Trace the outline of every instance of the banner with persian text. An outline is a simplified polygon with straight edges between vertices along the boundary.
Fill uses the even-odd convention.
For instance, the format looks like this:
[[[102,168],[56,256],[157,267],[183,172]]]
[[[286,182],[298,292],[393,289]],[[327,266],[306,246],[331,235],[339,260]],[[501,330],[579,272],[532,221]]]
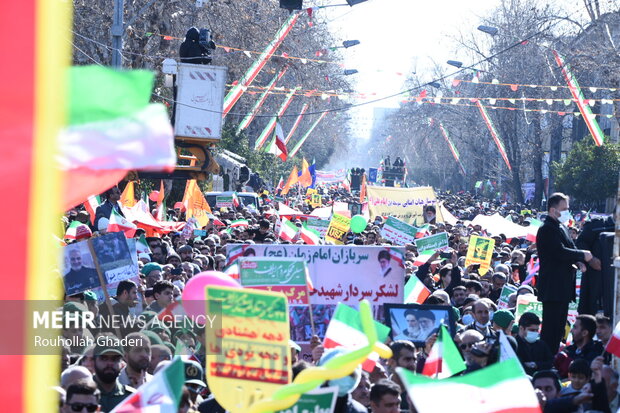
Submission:
[[[391,216],[410,224],[420,226],[424,223],[423,211],[425,206],[432,205],[436,207],[437,222],[444,222],[438,205],[436,195],[432,187],[399,188],[372,186],[368,186],[367,189],[369,210],[371,218],[378,216]]]

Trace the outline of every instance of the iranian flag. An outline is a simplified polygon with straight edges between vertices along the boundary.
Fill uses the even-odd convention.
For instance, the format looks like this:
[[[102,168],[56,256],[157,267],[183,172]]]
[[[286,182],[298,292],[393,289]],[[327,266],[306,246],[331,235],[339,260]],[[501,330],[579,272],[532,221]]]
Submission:
[[[247,244],[242,245],[238,245],[230,244],[226,246],[227,250],[227,261],[225,265],[229,266],[235,262],[238,258],[242,257],[245,250],[248,246]]]
[[[416,257],[414,263],[414,265],[419,267],[420,266],[428,262],[428,261],[433,254],[435,252],[431,251],[424,254],[421,254]]]
[[[390,254],[391,259],[392,259],[397,262],[400,267],[404,269],[404,254],[400,251],[397,249],[389,247],[386,247],[386,248]]]
[[[404,288],[404,297],[405,295],[404,304],[410,304],[412,303],[417,304],[421,304],[429,297],[431,293],[430,291],[417,276],[411,275]]]
[[[316,230],[309,228],[308,228],[304,225],[301,226],[300,231],[301,238],[304,242],[305,243],[309,245],[319,245],[321,240],[321,236],[320,235]]]
[[[423,238],[430,235],[430,228],[429,224],[426,224],[421,227],[417,229],[417,231],[415,235],[415,238],[418,239]]]
[[[620,358],[620,321],[615,327],[612,335],[609,341],[606,346],[605,350],[609,353],[614,355]]]
[[[172,171],[176,164],[173,130],[165,106],[160,103],[151,103],[151,96],[156,74],[145,70],[119,70],[96,66],[75,66],[68,69],[69,86],[68,124],[58,137],[58,159],[60,167],[64,172],[63,210],[83,202],[90,195],[100,193],[116,184],[131,170],[152,171]]]
[[[160,312],[157,316],[158,319],[167,323],[171,322],[176,324],[175,320],[179,320],[186,315],[186,313],[183,307],[180,302],[176,301],[166,306],[166,308]]]
[[[526,236],[526,240],[535,243],[538,230],[543,224],[543,222],[539,220],[535,219],[533,219],[528,227],[528,232]]]
[[[239,280],[240,278],[240,271],[238,263],[234,262],[233,263],[225,267],[223,270],[224,273],[234,279]]]
[[[137,226],[122,216],[113,208],[110,216],[108,225],[107,232],[117,232],[124,231],[126,238],[133,238],[136,232]]]
[[[136,246],[137,252],[138,254],[142,253],[146,253],[150,255],[151,251],[147,242],[144,234],[143,233],[137,241],[136,239]]]
[[[299,232],[299,228],[289,220],[283,217],[281,227],[278,235],[282,239],[286,241],[293,241]]]
[[[164,413],[177,413],[182,394],[182,390],[185,380],[184,364],[181,357],[175,356],[172,362],[159,372],[148,382],[139,387],[137,392],[131,395],[115,408],[110,413],[134,413],[138,412],[149,413],[153,412]]]
[[[250,226],[248,220],[242,219],[237,219],[239,220],[232,221],[230,225],[231,228],[246,227]]]
[[[283,177],[281,175],[281,177],[276,187],[275,192],[281,191],[283,189],[284,185]]]
[[[275,155],[285,162],[288,156],[288,151],[286,145],[284,141],[284,134],[280,122],[276,121],[274,137],[267,149],[267,152]]]
[[[325,333],[324,343],[323,344],[325,349],[335,348],[340,346],[349,349],[356,349],[368,345],[368,341],[366,336],[363,331],[360,319],[360,315],[358,311],[342,303],[338,303],[334,314]],[[377,333],[378,341],[386,342],[390,329],[377,321],[374,322]],[[379,358],[378,354],[373,352],[366,361],[362,365],[363,369],[370,372],[374,369],[375,365]]]
[[[83,205],[90,216],[91,223],[94,227],[96,209],[100,204],[101,206],[101,199],[99,195],[91,195]]]
[[[437,380],[419,375],[403,368],[397,367],[396,371],[405,387],[407,392],[413,403],[417,412],[422,413],[447,412],[455,411],[485,413],[540,413],[541,409],[535,391],[526,375],[522,373],[518,361],[511,359],[474,372],[463,376],[441,380]]]
[[[446,327],[441,325],[438,336],[425,362],[422,373],[423,375],[440,379],[448,378],[464,370],[466,366]]]

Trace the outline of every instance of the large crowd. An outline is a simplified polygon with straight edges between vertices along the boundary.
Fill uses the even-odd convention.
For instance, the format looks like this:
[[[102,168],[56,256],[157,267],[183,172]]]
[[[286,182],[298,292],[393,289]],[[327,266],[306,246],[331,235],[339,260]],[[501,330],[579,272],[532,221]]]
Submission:
[[[449,194],[439,193],[437,198],[457,220],[451,224],[440,220],[437,204],[424,207],[424,220],[430,234],[448,232],[449,249],[435,253],[422,264],[418,259],[420,254],[413,243],[404,245],[405,282],[416,276],[431,292],[424,303],[450,307],[457,321],[453,340],[467,366],[461,376],[484,368],[501,360],[500,331],[504,334],[535,389],[543,412],[615,412],[619,409],[618,372],[611,367],[612,356],[604,350],[613,333],[613,320],[604,311],[602,294],[591,279],[602,277],[600,249],[593,247],[589,226],[597,220],[575,210],[569,217],[569,200],[561,194],[549,197],[546,210],[540,211],[518,204],[486,199],[470,193]],[[136,339],[123,348],[111,343],[85,345],[81,340],[64,348],[59,390],[62,412],[110,411],[168,363],[181,345],[193,355],[184,359],[186,379],[178,412],[224,412],[211,393],[205,377],[205,328],[170,328],[149,322],[179,298],[188,280],[204,271],[225,271],[227,246],[233,244],[292,243],[279,239],[276,228],[278,202],[266,193],[261,196],[262,205],[214,208],[204,236],[184,237],[179,231],[146,238],[150,251],[138,254],[139,276],[119,283],[109,306],[90,291],[65,296],[64,312],[91,312],[97,318],[114,314],[140,316],[148,322],[118,330],[68,328],[61,331],[64,338],[119,335]],[[377,364],[371,373],[357,369],[352,376],[328,383],[339,387],[335,412],[416,412],[395,369],[399,367],[421,373],[437,337],[436,333],[430,334],[421,345],[412,339],[424,326],[413,316],[403,334],[388,342],[394,356]],[[524,227],[536,220],[544,222],[538,231],[538,243],[522,238],[507,239],[505,235],[470,223],[478,215],[492,215],[497,213]],[[77,219],[89,228],[91,233],[105,232],[105,226],[98,223],[115,209],[121,212],[118,187],[106,192],[106,201],[99,206],[94,223],[81,208],[66,212],[66,225]],[[478,265],[465,266],[469,238],[473,235],[488,236],[496,241],[489,270],[484,274]],[[312,337],[309,357],[302,357],[300,345],[290,342],[294,376],[309,366],[324,364],[334,350],[325,350],[320,337]],[[346,243],[353,245],[391,245],[380,233],[386,217],[371,217],[364,232],[348,234]],[[341,186],[319,185],[317,189],[324,206],[336,202],[358,203],[360,198]],[[298,209],[301,215],[290,219],[299,227],[313,209],[305,198],[294,189],[284,198],[289,207]],[[516,320],[516,307],[521,295],[542,302],[542,313],[525,312]],[[583,273],[579,313],[569,320],[568,304],[575,299],[577,269]],[[169,221],[185,222],[184,206],[178,203],[166,214]],[[506,301],[500,304],[502,291],[506,285],[515,286]],[[231,227],[231,222],[247,219],[247,225]],[[145,233],[137,229],[136,239]]]

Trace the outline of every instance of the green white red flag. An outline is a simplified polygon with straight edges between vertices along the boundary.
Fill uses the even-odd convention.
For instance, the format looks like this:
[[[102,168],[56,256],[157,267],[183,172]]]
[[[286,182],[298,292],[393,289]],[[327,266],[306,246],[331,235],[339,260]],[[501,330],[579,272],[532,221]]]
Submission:
[[[288,151],[286,145],[284,141],[284,134],[280,122],[276,121],[274,136],[266,152],[273,154],[278,157],[283,161],[287,161]]]
[[[239,220],[232,221],[230,225],[231,228],[246,227],[250,226],[248,220],[242,219],[237,219]]]
[[[420,375],[400,367],[395,369],[418,413],[452,412],[501,413],[541,413],[538,398],[530,381],[520,368],[518,361],[511,359],[462,376],[438,380]]]
[[[281,239],[292,242],[296,237],[299,231],[298,227],[286,218],[282,218],[282,224],[280,228],[279,234],[278,234]]]
[[[111,413],[136,413],[140,412],[145,413],[177,413],[181,398],[183,386],[185,381],[185,373],[184,364],[181,357],[175,356],[171,363],[159,372],[148,382],[139,387],[137,392],[131,395],[111,411]]]
[[[438,336],[426,360],[422,373],[423,375],[440,379],[448,378],[465,370],[466,366],[461,356],[446,327],[441,325]]]
[[[138,254],[142,253],[146,253],[150,255],[151,251],[147,242],[144,234],[143,233],[137,241],[136,239],[136,246],[137,252]]]
[[[324,342],[323,344],[325,349],[340,347],[344,347],[348,349],[356,349],[368,345],[368,341],[361,324],[359,311],[339,302],[337,307],[325,333]],[[374,323],[376,328],[378,341],[382,342],[386,342],[390,329],[386,326],[376,321]],[[363,369],[370,372],[373,370],[379,357],[374,351],[362,365]]]
[[[442,123],[440,121],[439,123],[439,128],[451,151],[455,160],[456,161],[463,176],[466,176],[466,172],[460,160],[460,155],[456,147],[450,138]]]
[[[592,113],[591,109],[587,103],[582,91],[576,78],[570,69],[570,66],[566,64],[564,58],[557,51],[552,50],[557,64],[561,68],[568,85],[568,87],[589,130],[596,145],[600,146],[604,144],[604,134],[601,129],[596,120],[596,115]]]
[[[493,123],[485,108],[478,99],[476,100],[476,104],[492,136],[505,163],[509,170],[512,170],[505,148]]]
[[[136,232],[137,226],[122,216],[113,208],[110,216],[108,225],[107,232],[124,232],[127,238],[133,238]]]
[[[321,237],[320,235],[316,230],[309,228],[304,224],[300,229],[300,232],[301,238],[304,242],[305,243],[309,245],[319,245],[321,241]]]
[[[101,199],[99,195],[91,195],[83,205],[90,216],[91,223],[94,227],[96,209],[100,204],[101,206]]]
[[[412,303],[417,304],[422,304],[430,296],[431,292],[415,274],[411,275],[404,287],[404,304],[410,304]]]

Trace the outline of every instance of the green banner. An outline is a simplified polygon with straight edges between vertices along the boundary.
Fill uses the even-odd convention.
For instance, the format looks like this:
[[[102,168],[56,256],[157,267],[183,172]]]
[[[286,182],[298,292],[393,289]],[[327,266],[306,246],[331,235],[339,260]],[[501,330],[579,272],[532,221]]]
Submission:
[[[312,219],[308,218],[306,222],[306,226],[310,229],[312,229],[316,231],[323,237],[325,237],[328,228],[330,223],[330,221],[326,220],[316,219]]]
[[[416,234],[418,230],[417,228],[402,221],[394,217],[389,216],[384,225],[381,231],[381,236],[386,239],[395,243],[395,245],[403,245],[407,243],[414,243]]]
[[[288,323],[287,302],[284,297],[267,295],[263,295],[262,292],[249,290],[238,290],[210,287],[208,291],[208,300],[222,301],[221,306],[221,310],[223,315],[228,317],[257,318],[264,320]]]
[[[216,196],[216,207],[219,208],[225,207],[228,208],[232,208],[234,204],[233,203],[233,197],[231,196]]]
[[[509,308],[509,297],[512,293],[516,293],[517,291],[517,287],[511,284],[505,284],[502,289],[500,295],[498,302],[498,309],[505,309]]]
[[[449,246],[448,235],[446,231],[441,233],[437,234],[415,240],[415,243],[419,253],[426,251],[435,251]]]
[[[302,394],[298,401],[292,406],[290,408],[278,411],[277,413],[331,413],[334,411],[337,395],[338,387],[332,386],[334,387],[319,388],[310,392]]]

